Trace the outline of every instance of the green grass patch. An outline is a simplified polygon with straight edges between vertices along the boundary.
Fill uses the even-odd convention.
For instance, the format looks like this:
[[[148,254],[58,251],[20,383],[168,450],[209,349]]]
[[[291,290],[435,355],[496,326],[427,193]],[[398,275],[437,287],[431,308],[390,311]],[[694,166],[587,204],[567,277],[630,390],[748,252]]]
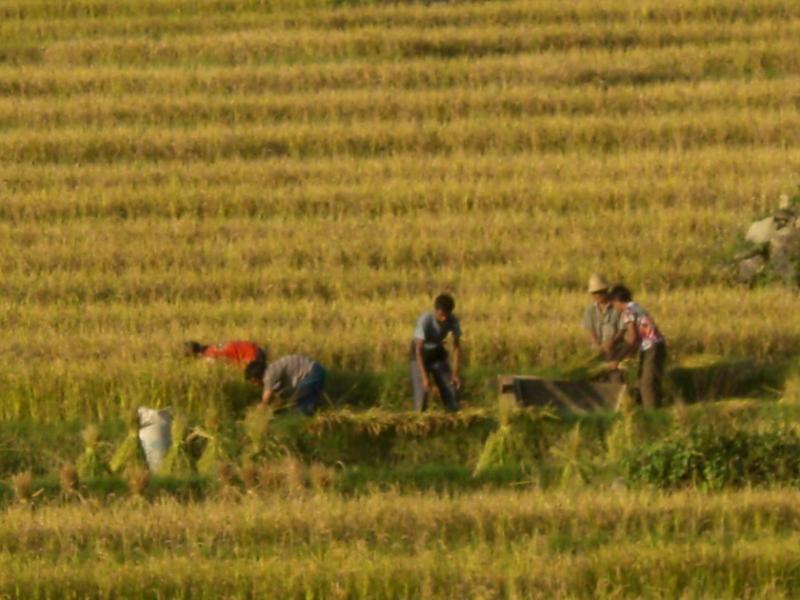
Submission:
[[[691,486],[714,490],[730,487],[757,486],[797,486],[800,482],[800,437],[795,431],[783,430],[760,433],[754,433],[741,430],[730,433],[719,433],[711,429],[694,429],[687,434],[675,436],[640,448],[625,461],[629,481],[635,484],[647,484],[662,488],[671,488]]]

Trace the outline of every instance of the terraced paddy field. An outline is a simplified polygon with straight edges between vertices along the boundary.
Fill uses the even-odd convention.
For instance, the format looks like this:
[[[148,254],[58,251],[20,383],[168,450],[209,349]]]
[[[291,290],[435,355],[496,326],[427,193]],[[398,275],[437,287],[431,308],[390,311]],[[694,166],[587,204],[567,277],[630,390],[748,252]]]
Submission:
[[[800,4],[786,0],[676,0],[670,3],[523,1],[415,3],[231,0],[78,0],[74,2],[0,0],[0,507],[0,597],[454,597],[794,597],[798,586],[792,505],[800,475],[795,459],[800,327],[796,291],[772,284],[753,289],[735,286],[725,265],[747,223],[776,207],[779,195],[797,196],[800,156]],[[570,372],[587,357],[580,321],[586,279],[593,270],[627,282],[664,329],[675,365],[695,374],[670,379],[670,395],[683,400],[745,395],[714,408],[668,409],[639,423],[636,412],[565,419],[534,431],[513,425],[529,417],[498,412],[487,381],[498,372]],[[331,407],[309,424],[278,418],[260,433],[271,442],[258,460],[269,463],[286,452],[337,481],[326,488],[263,490],[241,454],[251,433],[244,410],[257,394],[234,370],[187,363],[179,354],[182,340],[249,338],[265,343],[272,357],[303,351],[329,366]],[[68,468],[82,456],[81,431],[92,421],[99,425],[98,455],[106,463],[125,436],[127,414],[138,405],[175,407],[194,427],[219,410],[230,452],[215,472],[141,483],[134,471],[71,481]],[[406,353],[415,318],[442,289],[455,294],[465,334],[467,411],[461,420],[410,417]],[[708,363],[734,379],[691,372],[697,354],[717,357]]]
[[[791,598],[797,595],[797,492],[740,492],[713,499],[689,493],[668,496],[640,493],[545,495],[528,492],[497,491],[464,494],[455,499],[433,494],[401,495],[381,492],[359,500],[324,496],[245,498],[235,503],[215,501],[189,507],[168,500],[147,505],[123,503],[97,512],[88,506],[52,507],[32,514],[26,509],[8,511],[0,536],[0,589],[6,597],[145,598],[163,597],[388,598],[674,597],[755,598]]]
[[[27,399],[18,416],[29,416],[45,403],[53,416],[65,411],[64,398],[82,398],[81,412],[164,387],[163,395],[186,395],[181,366],[171,364],[182,339],[254,338],[267,343],[273,356],[296,350],[313,354],[334,370],[382,374],[403,363],[413,320],[442,288],[456,294],[471,366],[505,370],[562,364],[583,347],[577,316],[585,300],[584,281],[594,269],[629,283],[656,316],[677,351],[776,358],[800,348],[800,320],[794,318],[795,293],[779,288],[749,292],[729,285],[721,259],[749,220],[774,206],[780,193],[794,194],[800,160],[799,12],[794,2],[673,2],[661,7],[611,0],[590,3],[514,2],[415,4],[241,2],[10,2],[0,4],[0,208],[3,395]]]

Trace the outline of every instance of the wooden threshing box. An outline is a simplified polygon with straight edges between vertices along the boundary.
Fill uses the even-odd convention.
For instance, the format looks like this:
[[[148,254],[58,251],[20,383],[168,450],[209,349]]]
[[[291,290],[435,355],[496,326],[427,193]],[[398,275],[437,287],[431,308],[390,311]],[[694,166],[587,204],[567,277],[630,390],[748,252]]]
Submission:
[[[561,412],[582,412],[612,410],[616,408],[618,399],[624,385],[617,383],[557,380],[531,376],[502,375],[497,378],[500,395],[512,395],[520,406],[550,407]]]

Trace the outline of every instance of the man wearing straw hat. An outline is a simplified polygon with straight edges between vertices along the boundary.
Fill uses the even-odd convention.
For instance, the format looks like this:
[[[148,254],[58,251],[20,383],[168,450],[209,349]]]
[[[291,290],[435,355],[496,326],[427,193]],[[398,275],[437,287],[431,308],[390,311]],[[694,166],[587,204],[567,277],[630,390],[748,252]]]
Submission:
[[[621,342],[620,315],[612,307],[609,292],[610,286],[604,277],[598,274],[592,274],[589,280],[588,291],[594,301],[585,310],[583,318],[583,328],[587,331],[592,348],[599,353],[607,360],[611,360],[614,356],[615,347]]]

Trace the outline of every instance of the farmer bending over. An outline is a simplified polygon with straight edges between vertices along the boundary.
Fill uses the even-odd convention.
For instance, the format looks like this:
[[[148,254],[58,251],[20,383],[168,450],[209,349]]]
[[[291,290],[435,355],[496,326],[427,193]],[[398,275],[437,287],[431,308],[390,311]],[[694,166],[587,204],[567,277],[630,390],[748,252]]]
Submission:
[[[622,285],[616,285],[611,290],[610,294],[613,307],[620,315],[621,322],[624,329],[624,345],[613,361],[608,366],[613,369],[618,368],[618,361],[638,351],[640,363],[639,378],[639,387],[643,406],[648,409],[660,407],[662,386],[666,356],[666,343],[654,320],[644,309],[633,301],[633,296],[629,289]]]
[[[246,341],[233,341],[225,343],[220,343],[212,345],[204,345],[194,341],[184,342],[184,352],[186,356],[201,357],[211,361],[220,360],[241,367],[243,367],[254,361],[266,362],[266,351],[254,342]]]
[[[265,408],[274,402],[276,394],[280,399],[289,402],[296,401],[297,408],[304,414],[311,417],[322,403],[322,397],[326,375],[326,371],[319,363],[301,355],[288,355],[268,365],[263,362],[254,361],[248,365],[245,374],[246,379],[257,384],[263,382],[264,387],[261,402],[261,406]]]
[[[435,298],[434,311],[422,314],[418,319],[411,347],[410,367],[413,390],[413,405],[416,412],[427,410],[429,393],[431,388],[430,377],[434,379],[447,411],[458,411],[457,393],[461,385],[459,374],[460,366],[460,345],[461,331],[459,319],[453,314],[455,302],[451,295],[443,294]],[[453,343],[453,363],[452,370],[444,344],[445,338],[452,333]]]

